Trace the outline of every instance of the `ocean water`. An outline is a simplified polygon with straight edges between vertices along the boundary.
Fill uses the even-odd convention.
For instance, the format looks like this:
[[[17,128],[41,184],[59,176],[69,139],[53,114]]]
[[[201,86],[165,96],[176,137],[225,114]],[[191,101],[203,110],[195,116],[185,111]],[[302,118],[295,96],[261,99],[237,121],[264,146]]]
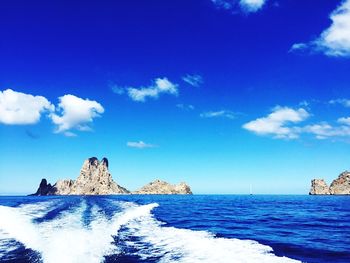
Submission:
[[[80,196],[58,197],[0,197],[0,262],[47,262],[51,263],[74,262],[88,263],[101,262],[158,262],[162,263],[175,262],[185,263],[206,262],[214,263],[247,262],[350,262],[350,196],[306,196],[222,195],[162,196],[122,195],[124,196]]]

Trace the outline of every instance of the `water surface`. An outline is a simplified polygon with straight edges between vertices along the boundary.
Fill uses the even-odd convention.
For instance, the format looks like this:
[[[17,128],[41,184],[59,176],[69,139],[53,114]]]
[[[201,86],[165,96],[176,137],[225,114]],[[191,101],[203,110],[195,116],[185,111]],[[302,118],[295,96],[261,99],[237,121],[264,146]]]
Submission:
[[[350,262],[350,196],[284,196],[204,195],[182,196],[178,195],[164,196],[123,195],[121,196],[78,196],[56,197],[0,197],[0,262],[87,262],[178,262],[183,263],[206,262],[328,262]]]

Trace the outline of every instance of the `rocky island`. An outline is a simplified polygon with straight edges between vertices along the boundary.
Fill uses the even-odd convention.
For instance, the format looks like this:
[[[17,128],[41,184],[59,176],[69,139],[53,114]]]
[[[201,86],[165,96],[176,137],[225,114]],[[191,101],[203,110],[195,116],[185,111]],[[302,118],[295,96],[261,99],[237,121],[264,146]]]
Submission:
[[[339,175],[337,179],[333,180],[333,181],[329,187],[323,179],[313,179],[311,182],[311,188],[309,194],[312,195],[350,195],[350,172],[346,171]]]
[[[192,194],[190,187],[185,183],[183,182],[177,185],[172,185],[166,182],[160,180],[156,180],[146,185],[140,189],[132,193],[139,194],[180,194],[178,193],[187,194]]]
[[[181,183],[177,185],[172,185],[166,182],[158,180],[148,184],[137,191],[132,192],[117,184],[113,179],[108,168],[109,163],[107,158],[103,158],[100,162],[96,157],[92,157],[84,161],[84,162],[77,180],[66,179],[57,181],[54,185],[48,184],[46,179],[42,179],[38,189],[33,195],[35,196],[58,195],[101,195],[124,194],[192,194],[190,187],[185,183]]]

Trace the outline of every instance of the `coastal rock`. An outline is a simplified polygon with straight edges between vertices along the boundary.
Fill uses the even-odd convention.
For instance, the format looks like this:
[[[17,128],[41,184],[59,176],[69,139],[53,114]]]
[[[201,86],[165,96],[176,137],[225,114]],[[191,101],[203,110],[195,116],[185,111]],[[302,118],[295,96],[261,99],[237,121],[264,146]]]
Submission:
[[[350,172],[346,171],[339,175],[337,179],[333,180],[329,188],[326,183],[323,179],[313,179],[311,182],[311,189],[309,193],[311,195],[329,195],[327,194],[334,195],[350,195]]]
[[[100,195],[119,194],[128,193],[130,192],[113,181],[112,177],[108,169],[108,162],[107,158],[103,158],[100,163],[96,157],[92,157],[85,161],[81,170],[79,176],[73,185],[70,194],[85,195]]]
[[[330,193],[329,187],[327,186],[326,182],[322,179],[313,179],[311,182],[311,188],[309,194],[312,195],[329,195]]]
[[[55,192],[54,187],[50,184],[48,184],[46,179],[42,179],[39,186],[38,190],[33,194],[31,195],[38,196],[42,196],[51,195]]]
[[[113,179],[108,169],[108,162],[107,158],[103,158],[100,163],[96,157],[91,157],[85,161],[81,169],[79,176],[75,181],[70,179],[57,181],[53,186],[47,183],[46,179],[43,179],[40,184],[39,188],[34,195],[99,195],[122,194],[129,193],[128,190],[118,185]]]
[[[60,195],[67,195],[71,194],[72,188],[74,184],[74,180],[68,179],[64,180],[58,180],[54,185],[55,194]]]
[[[46,179],[42,179],[39,187],[36,193],[31,195],[41,196],[48,195],[101,195],[124,194],[130,194],[131,192],[116,183],[113,179],[109,171],[109,163],[107,158],[103,158],[100,162],[96,157],[92,157],[84,161],[84,162],[79,175],[76,180],[67,179],[63,180],[58,180],[54,185],[48,184]],[[182,183],[175,185],[170,184],[164,181],[158,180],[148,184],[137,191],[133,192],[131,194],[192,194],[190,187],[186,183]]]
[[[333,181],[330,186],[330,193],[336,195],[349,195],[350,193],[350,172],[346,171],[337,176],[339,177]]]
[[[177,185],[173,185],[161,180],[156,180],[144,186],[140,189],[132,193],[137,194],[192,194],[192,192],[190,188],[187,184],[183,182]]]

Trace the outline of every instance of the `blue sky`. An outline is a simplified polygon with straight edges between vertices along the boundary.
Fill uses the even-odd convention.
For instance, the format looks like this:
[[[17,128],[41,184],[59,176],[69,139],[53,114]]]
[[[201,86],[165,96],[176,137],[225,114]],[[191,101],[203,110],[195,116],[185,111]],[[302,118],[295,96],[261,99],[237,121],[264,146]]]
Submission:
[[[109,158],[111,172],[115,180],[124,187],[134,190],[157,178],[174,183],[185,181],[190,184],[195,193],[248,193],[250,183],[255,193],[307,194],[311,178],[323,178],[330,182],[342,171],[350,168],[350,1],[321,1],[263,0],[123,1],[16,1],[3,1],[0,11],[0,145],[1,152],[0,171],[0,194],[25,194],[34,192],[42,177],[53,183],[60,178],[76,178],[84,159],[93,156]]]

